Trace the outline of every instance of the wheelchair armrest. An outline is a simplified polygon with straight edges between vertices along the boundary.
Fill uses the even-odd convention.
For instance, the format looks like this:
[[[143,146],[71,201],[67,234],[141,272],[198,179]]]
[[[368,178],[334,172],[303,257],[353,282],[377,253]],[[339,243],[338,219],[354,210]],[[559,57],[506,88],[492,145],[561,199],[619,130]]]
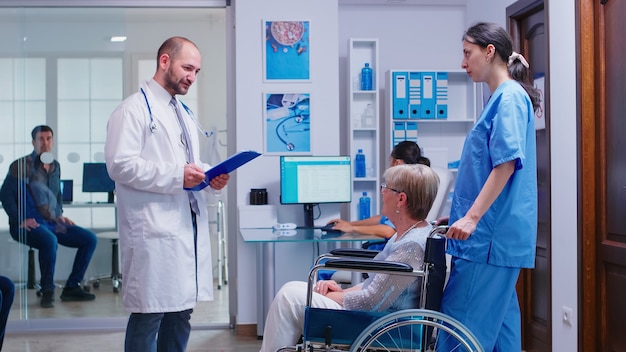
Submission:
[[[366,258],[374,258],[380,251],[349,248],[337,248],[339,249],[334,249],[329,252],[334,256],[349,257]]]
[[[377,246],[381,245],[384,247],[385,244],[387,243],[388,239],[382,239],[380,240],[371,240],[363,243],[362,248],[363,249],[370,249],[371,246]]]
[[[408,273],[413,272],[413,268],[409,265],[404,263],[381,261],[363,260],[353,259],[349,260],[345,259],[330,259],[324,263],[325,268],[336,269],[349,269],[367,271],[403,272]]]

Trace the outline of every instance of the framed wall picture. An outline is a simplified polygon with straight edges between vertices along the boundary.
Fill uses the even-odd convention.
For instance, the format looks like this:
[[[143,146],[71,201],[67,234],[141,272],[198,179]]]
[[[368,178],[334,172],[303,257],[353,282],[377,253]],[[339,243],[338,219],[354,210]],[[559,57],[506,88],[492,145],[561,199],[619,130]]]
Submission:
[[[310,62],[309,21],[263,21],[264,44],[263,48],[264,68],[264,82],[281,81],[310,81]]]
[[[264,111],[264,155],[273,154],[277,155],[294,154],[301,154],[305,155],[311,153],[310,112],[310,93],[263,93],[264,102],[265,106]]]

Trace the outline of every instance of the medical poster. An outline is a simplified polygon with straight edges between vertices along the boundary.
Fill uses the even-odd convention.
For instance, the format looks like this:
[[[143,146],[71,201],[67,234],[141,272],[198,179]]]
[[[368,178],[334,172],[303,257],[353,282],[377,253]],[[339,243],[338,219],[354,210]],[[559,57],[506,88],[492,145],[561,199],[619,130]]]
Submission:
[[[310,64],[309,21],[264,21],[264,81],[306,81],[310,79]]]
[[[278,155],[293,154],[310,154],[311,150],[310,117],[310,93],[264,93],[265,110],[264,117],[265,154],[274,154]]]

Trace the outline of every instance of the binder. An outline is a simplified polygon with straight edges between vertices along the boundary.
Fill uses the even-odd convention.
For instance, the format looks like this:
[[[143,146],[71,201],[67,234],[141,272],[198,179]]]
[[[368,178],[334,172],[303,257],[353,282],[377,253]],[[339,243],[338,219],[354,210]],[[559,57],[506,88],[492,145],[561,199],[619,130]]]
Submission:
[[[408,76],[407,72],[392,72],[392,89],[393,119],[404,119],[408,118],[408,83]]]
[[[418,123],[416,122],[407,122],[406,125],[406,130],[405,135],[406,140],[408,140],[417,141],[418,133]]]
[[[422,75],[420,72],[409,72],[409,108],[410,112],[408,117],[414,119],[420,118],[421,113],[423,88],[421,79]]]
[[[436,117],[435,109],[436,105],[436,91],[435,93],[436,86],[435,79],[436,81],[435,72],[421,72],[421,105],[420,110],[418,113],[418,118],[425,119],[435,119]]]
[[[437,72],[436,75],[436,119],[447,119],[448,115],[448,72]]]
[[[397,144],[402,141],[406,140],[406,123],[404,122],[394,122],[393,124],[392,139],[392,148]]]
[[[190,188],[184,188],[185,190],[198,191],[203,189],[209,185],[210,180],[219,175],[223,174],[227,174],[235,170],[241,166],[256,158],[262,154],[255,151],[242,151],[238,153],[219,163],[208,170],[205,173],[206,176],[204,181],[198,185],[194,187]]]

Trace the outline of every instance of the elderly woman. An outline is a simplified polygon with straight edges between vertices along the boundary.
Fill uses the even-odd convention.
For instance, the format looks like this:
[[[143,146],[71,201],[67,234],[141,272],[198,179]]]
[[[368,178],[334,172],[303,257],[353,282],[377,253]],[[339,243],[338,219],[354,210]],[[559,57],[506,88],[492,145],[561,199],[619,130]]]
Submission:
[[[381,194],[383,201],[382,214],[388,217],[395,227],[396,232],[382,251],[374,259],[405,263],[415,268],[422,268],[425,245],[431,226],[424,220],[428,213],[436,196],[439,180],[435,172],[425,165],[418,164],[393,166],[386,170],[383,176],[385,183],[381,184]],[[411,277],[382,274],[373,274],[362,283],[343,290],[334,280],[317,281],[313,295],[312,306],[320,308],[388,312],[415,307],[418,297],[416,290],[417,280]],[[303,331],[307,291],[307,282],[289,282],[280,289],[270,307],[265,325],[264,336],[261,352],[272,352],[283,346],[296,344]]]

